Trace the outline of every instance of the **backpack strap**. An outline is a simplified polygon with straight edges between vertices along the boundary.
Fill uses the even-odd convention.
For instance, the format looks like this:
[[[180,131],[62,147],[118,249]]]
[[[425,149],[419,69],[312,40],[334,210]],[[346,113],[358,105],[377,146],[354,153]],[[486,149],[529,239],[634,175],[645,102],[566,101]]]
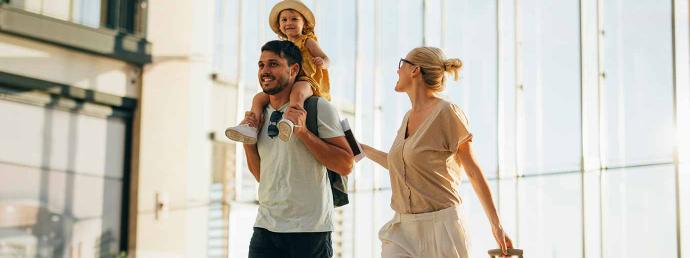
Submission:
[[[331,188],[333,197],[333,202],[335,207],[339,207],[348,204],[349,200],[347,192],[347,177],[342,176],[333,171],[327,169],[327,174]],[[318,137],[319,136],[318,129],[318,105],[319,97],[315,96],[311,96],[305,100],[304,105],[307,115],[305,123],[308,130]]]
[[[305,109],[307,113],[307,117],[305,122],[308,130],[318,137],[319,136],[318,129],[318,109],[317,107],[319,98],[315,96],[310,96],[312,97],[307,98],[304,103],[304,109]]]

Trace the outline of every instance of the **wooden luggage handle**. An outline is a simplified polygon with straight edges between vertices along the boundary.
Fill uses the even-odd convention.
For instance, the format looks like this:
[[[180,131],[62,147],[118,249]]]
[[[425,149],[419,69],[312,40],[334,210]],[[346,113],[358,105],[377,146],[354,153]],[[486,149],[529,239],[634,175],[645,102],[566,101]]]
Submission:
[[[523,252],[523,250],[519,249],[507,249],[507,255],[512,256],[517,256],[521,258],[522,258]],[[493,250],[489,250],[488,253],[490,256],[491,257],[498,257],[503,256],[501,249],[491,249]]]

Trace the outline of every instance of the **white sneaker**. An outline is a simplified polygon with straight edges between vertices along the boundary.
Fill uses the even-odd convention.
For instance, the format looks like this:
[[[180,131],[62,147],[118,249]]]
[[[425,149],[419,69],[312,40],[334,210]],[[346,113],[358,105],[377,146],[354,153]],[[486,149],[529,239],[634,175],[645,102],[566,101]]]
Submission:
[[[283,119],[277,123],[279,134],[280,135],[278,135],[281,140],[285,142],[289,141],[293,132],[293,129],[295,126],[293,122],[287,119]]]
[[[226,128],[225,135],[231,140],[248,144],[256,144],[257,140],[258,133],[256,128],[252,127],[247,124],[242,124],[232,127]]]

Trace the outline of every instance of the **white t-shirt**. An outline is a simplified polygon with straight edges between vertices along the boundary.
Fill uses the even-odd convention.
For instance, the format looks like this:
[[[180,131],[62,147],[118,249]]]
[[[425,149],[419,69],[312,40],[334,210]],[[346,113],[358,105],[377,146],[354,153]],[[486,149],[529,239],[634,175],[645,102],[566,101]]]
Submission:
[[[269,103],[264,112],[264,124],[258,137],[257,146],[260,158],[259,206],[257,218],[254,226],[281,233],[294,232],[324,232],[333,231],[333,203],[330,185],[327,175],[326,167],[317,160],[300,140],[293,135],[288,142],[284,142],[277,137],[271,138],[267,136],[267,129],[270,123],[269,118],[274,110]],[[317,107],[318,113],[318,130],[320,138],[330,138],[344,135],[337,110],[323,98],[319,98]],[[287,103],[277,110],[283,112],[288,107]]]

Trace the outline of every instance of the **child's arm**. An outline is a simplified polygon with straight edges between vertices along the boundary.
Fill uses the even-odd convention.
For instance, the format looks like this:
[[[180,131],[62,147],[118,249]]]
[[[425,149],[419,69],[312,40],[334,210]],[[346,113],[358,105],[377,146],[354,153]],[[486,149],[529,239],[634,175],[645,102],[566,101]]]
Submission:
[[[315,40],[309,38],[308,40],[307,38],[305,45],[310,53],[310,54],[315,57],[311,60],[308,60],[312,62],[319,68],[322,69],[327,69],[330,63],[330,61],[326,54],[324,53]]]

